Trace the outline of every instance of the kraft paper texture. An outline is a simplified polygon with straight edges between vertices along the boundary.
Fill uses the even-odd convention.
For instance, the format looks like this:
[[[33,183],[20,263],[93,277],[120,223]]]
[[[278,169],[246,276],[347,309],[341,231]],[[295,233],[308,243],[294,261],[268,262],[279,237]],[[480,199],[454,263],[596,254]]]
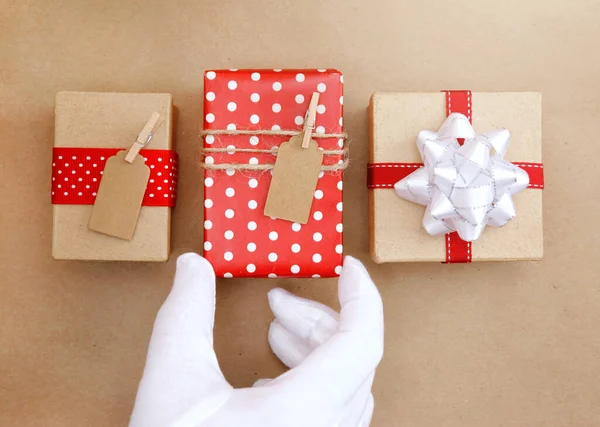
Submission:
[[[158,129],[147,148],[152,149],[172,149],[172,98],[170,94],[156,94],[60,92],[56,96],[56,110],[55,147],[105,147],[124,148],[128,151],[140,131],[153,112],[157,112],[166,119]],[[171,208],[142,206],[133,238],[128,241],[89,230],[88,225],[93,206],[89,205],[53,205],[53,233],[52,254],[55,259],[135,261],[167,261],[170,250],[170,236]]]
[[[597,427],[600,401],[600,251],[598,226],[600,171],[597,165],[600,101],[600,2],[456,0],[452,2],[393,0],[267,1],[261,0],[149,1],[0,0],[0,223],[3,227],[0,247],[0,426],[36,427],[127,426],[156,313],[171,288],[177,254],[202,251],[203,191],[199,135],[203,114],[203,70],[221,68],[335,68],[344,72],[344,126],[350,137],[350,165],[344,175],[344,250],[365,262],[382,295],[385,309],[385,353],[375,378],[373,427]],[[536,262],[479,262],[468,265],[429,263],[372,263],[369,255],[367,168],[369,157],[367,105],[372,92],[433,93],[446,88],[470,89],[476,92],[541,92],[546,188],[544,192],[544,259]],[[177,208],[173,209],[172,254],[168,263],[53,261],[52,256],[52,208],[49,201],[55,94],[63,90],[79,91],[172,93],[179,111],[175,137],[180,158]],[[272,317],[265,294],[276,285],[339,309],[336,279],[235,279],[218,281],[214,344],[225,377],[236,387],[251,386],[257,378],[273,378],[285,370],[268,347],[267,330]],[[493,111],[478,103],[474,111]]]
[[[371,98],[369,111],[370,135],[370,163],[399,162],[422,162],[416,143],[417,134],[422,130],[437,131],[446,117],[445,93],[385,93],[377,92]],[[373,260],[378,263],[390,262],[445,261],[446,257],[445,236],[431,237],[423,230],[422,221],[425,207],[402,199],[391,189],[369,190],[370,247]],[[494,129],[505,128],[511,132],[511,140],[505,159],[514,162],[531,162],[540,163],[542,159],[542,102],[540,93],[472,93],[472,126],[478,134]],[[472,244],[473,261],[531,260],[541,259],[543,255],[542,201],[543,191],[536,189],[527,189],[513,198],[518,215],[502,228],[486,227],[481,237]]]

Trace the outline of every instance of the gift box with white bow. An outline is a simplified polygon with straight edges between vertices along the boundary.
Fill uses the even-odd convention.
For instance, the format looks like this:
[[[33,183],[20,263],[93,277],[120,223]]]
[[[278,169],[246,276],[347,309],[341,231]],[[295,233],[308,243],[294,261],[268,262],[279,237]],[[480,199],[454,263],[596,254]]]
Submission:
[[[438,93],[374,93],[370,103],[370,163],[368,169],[371,256],[378,263],[393,262],[438,261],[449,263],[467,263],[472,261],[537,260],[543,257],[542,197],[543,179],[541,124],[541,96],[537,93],[472,93],[468,91],[446,91]]]

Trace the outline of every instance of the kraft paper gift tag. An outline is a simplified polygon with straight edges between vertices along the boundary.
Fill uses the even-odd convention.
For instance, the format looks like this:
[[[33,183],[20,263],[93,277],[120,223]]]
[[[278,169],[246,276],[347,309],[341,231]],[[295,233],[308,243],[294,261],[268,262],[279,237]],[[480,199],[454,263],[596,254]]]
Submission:
[[[88,226],[90,230],[127,240],[131,240],[134,234],[142,202],[150,174],[150,170],[142,156],[136,155],[132,163],[126,162],[127,151],[120,151],[114,156],[110,157],[107,161],[92,212]]]
[[[303,148],[303,137],[299,135],[291,138],[288,142],[283,143],[279,148],[271,182],[264,211],[265,215],[302,224],[307,224],[321,166],[323,161],[323,152],[319,150],[317,142],[311,139],[307,148]]]
[[[318,143],[311,138],[311,133],[314,128],[316,119],[316,110],[320,94],[316,91],[312,96],[306,116],[302,133],[293,137],[279,147],[264,211],[264,215],[303,224],[307,224],[321,167],[323,160],[323,151],[318,149]]]
[[[154,133],[162,123],[164,119],[158,113],[154,112],[146,123],[128,152],[121,151],[107,160],[88,226],[90,230],[127,240],[132,240],[150,174],[150,168],[146,166],[144,158],[139,155],[140,150],[150,143]]]

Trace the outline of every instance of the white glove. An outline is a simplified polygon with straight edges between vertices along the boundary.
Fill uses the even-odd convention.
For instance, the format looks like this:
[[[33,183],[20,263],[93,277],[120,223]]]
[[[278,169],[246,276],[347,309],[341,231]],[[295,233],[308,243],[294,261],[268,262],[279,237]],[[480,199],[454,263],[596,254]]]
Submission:
[[[213,333],[215,302],[215,276],[211,265],[203,257],[190,253],[179,257],[172,291],[157,315],[144,370],[129,427],[203,427],[207,426],[282,427],[327,427],[368,426],[373,412],[372,384],[375,370],[383,354],[383,313],[381,297],[365,269],[358,260],[346,256],[339,282],[340,315],[322,304],[297,297],[281,289],[269,291],[269,303],[276,317],[269,329],[269,342],[275,354],[291,369],[274,380],[258,380],[252,388],[233,389],[224,378],[213,349]]]

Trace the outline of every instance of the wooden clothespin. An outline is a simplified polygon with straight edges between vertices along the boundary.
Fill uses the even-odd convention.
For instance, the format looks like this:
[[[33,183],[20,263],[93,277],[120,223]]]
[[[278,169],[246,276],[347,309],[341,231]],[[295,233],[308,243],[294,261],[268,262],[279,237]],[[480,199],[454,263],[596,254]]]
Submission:
[[[309,106],[309,107],[306,113],[302,135],[302,148],[307,149],[310,143],[313,131],[315,127],[317,108],[320,94],[317,92],[313,92]]]
[[[142,130],[138,135],[134,143],[127,154],[125,160],[129,163],[133,163],[140,150],[149,144],[154,134],[164,120],[160,114],[153,112],[149,120],[147,121]]]

